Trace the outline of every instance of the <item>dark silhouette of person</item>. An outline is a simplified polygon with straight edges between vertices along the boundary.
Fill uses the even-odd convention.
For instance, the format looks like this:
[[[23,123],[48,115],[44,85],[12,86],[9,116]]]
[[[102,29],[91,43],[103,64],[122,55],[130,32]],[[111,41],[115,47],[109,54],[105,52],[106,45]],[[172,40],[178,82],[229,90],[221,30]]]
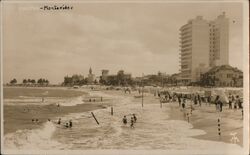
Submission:
[[[123,124],[126,125],[127,123],[127,119],[125,115],[123,118]]]

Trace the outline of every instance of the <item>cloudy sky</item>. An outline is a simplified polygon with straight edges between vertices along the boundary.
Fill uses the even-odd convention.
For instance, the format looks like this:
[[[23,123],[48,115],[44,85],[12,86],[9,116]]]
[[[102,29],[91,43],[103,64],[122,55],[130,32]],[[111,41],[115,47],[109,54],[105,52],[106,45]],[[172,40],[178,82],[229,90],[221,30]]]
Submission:
[[[25,78],[32,78],[37,79],[41,77],[48,78],[52,84],[62,82],[65,75],[80,74],[87,75],[91,66],[95,75],[100,75],[102,69],[109,69],[111,74],[116,72],[122,69],[134,76],[140,76],[143,74],[151,74],[160,71],[168,74],[177,73],[179,69],[179,28],[189,20],[199,15],[208,20],[213,20],[225,10],[226,16],[230,18],[230,64],[241,69],[242,69],[242,3],[77,3],[70,3],[66,5],[73,6],[73,10],[63,11],[44,11],[38,9],[45,4],[39,3],[21,3],[17,4],[13,3],[5,3],[3,9],[3,73],[5,83],[10,81],[10,79],[15,78],[20,81]],[[55,5],[51,3],[48,5]]]

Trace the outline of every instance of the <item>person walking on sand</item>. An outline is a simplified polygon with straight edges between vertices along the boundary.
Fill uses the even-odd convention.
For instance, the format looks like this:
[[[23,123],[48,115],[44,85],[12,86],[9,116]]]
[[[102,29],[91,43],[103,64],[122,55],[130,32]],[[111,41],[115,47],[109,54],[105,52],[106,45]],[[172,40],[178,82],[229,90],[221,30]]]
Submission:
[[[218,95],[217,94],[215,101],[216,111],[220,110],[219,109],[219,100],[220,96]]]
[[[185,104],[186,100],[185,98],[183,99],[182,108],[184,109],[185,108]]]
[[[199,94],[197,96],[199,104],[200,107],[201,105],[201,98]]]
[[[210,94],[207,98],[208,105],[210,106],[211,102],[211,98]]]
[[[240,99],[238,95],[236,97],[235,103],[234,106],[235,104],[235,109],[240,108]]]
[[[179,94],[178,96],[179,108],[181,105],[181,98]]]
[[[127,120],[126,116],[124,116],[122,122],[123,120],[123,124],[126,125],[127,124]]]
[[[219,100],[220,112],[222,112],[223,104],[223,102]]]
[[[237,103],[238,101],[237,96],[236,96],[233,102],[234,104],[234,111],[237,110]]]
[[[195,94],[194,99],[194,104],[197,105],[197,96]]]
[[[235,97],[237,97],[237,101],[238,109],[242,109],[243,107],[242,108],[242,103],[238,95]]]
[[[229,100],[229,109],[232,109],[232,95],[230,93],[228,98]]]

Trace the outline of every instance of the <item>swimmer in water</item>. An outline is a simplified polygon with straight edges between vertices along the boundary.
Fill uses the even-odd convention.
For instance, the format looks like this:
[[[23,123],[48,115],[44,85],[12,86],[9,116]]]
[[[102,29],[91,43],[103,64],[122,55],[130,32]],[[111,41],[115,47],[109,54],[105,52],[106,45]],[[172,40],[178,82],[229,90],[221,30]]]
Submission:
[[[126,125],[127,123],[127,119],[125,115],[123,119],[123,124]]]
[[[67,129],[69,127],[68,123],[66,123],[65,126]]]

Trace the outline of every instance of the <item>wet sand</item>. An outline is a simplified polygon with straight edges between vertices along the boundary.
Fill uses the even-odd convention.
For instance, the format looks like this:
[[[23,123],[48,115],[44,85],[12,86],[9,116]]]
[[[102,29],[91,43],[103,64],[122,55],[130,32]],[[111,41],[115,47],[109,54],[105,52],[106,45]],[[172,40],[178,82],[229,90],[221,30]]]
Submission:
[[[194,106],[195,110],[192,111],[192,115],[190,115],[190,108],[186,110],[186,113],[182,110],[180,110],[178,103],[167,103],[171,110],[169,111],[170,117],[169,119],[174,120],[183,120],[188,121],[188,117],[186,115],[188,112],[190,116],[188,122],[192,124],[194,129],[199,129],[204,130],[207,134],[196,136],[193,137],[196,138],[204,140],[219,141],[227,143],[231,143],[231,141],[230,141],[232,137],[229,133],[236,132],[237,132],[237,136],[239,140],[239,141],[238,145],[243,146],[243,123],[241,111],[239,109],[235,111],[231,109],[228,109],[228,106],[223,106],[223,112],[220,113],[220,122],[221,136],[218,135],[218,119],[219,115],[216,111],[215,109],[215,105],[205,105],[205,102],[201,107],[197,106]]]

